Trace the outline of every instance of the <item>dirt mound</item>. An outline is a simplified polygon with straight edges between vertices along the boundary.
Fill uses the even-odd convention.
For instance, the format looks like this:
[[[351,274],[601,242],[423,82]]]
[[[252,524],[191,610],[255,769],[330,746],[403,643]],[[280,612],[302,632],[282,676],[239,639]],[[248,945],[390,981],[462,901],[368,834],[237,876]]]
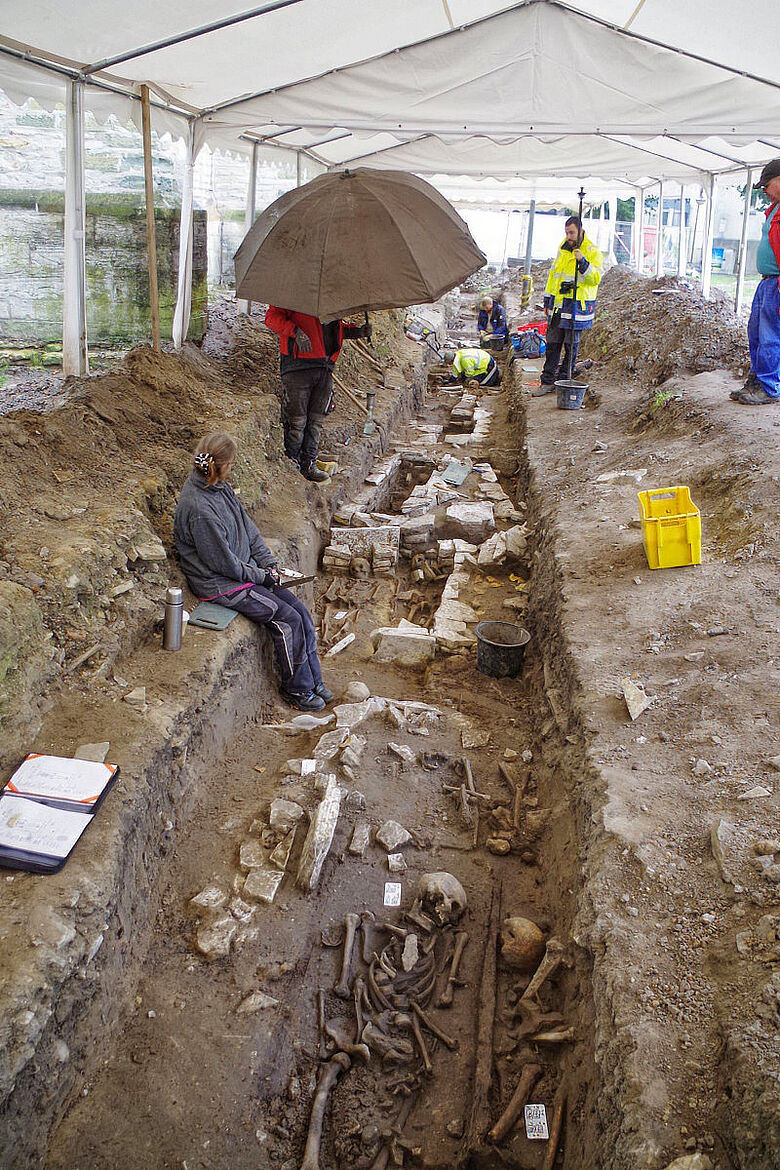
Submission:
[[[697,373],[724,368],[740,374],[750,366],[744,322],[739,320],[724,297],[717,295],[707,302],[698,289],[675,277],[651,278],[641,276],[626,267],[617,265],[606,273],[600,285],[594,328],[584,341],[583,354],[594,358],[615,377],[628,373],[645,385],[658,385],[678,373]]]
[[[5,737],[0,765],[18,757],[22,736],[33,733],[41,704],[78,679],[97,681],[108,679],[119,660],[148,638],[159,615],[165,586],[180,577],[173,558],[172,527],[177,494],[190,468],[192,450],[200,436],[214,430],[227,430],[238,438],[240,451],[235,480],[250,511],[262,507],[265,532],[288,531],[291,511],[304,505],[300,480],[283,456],[278,389],[278,343],[258,321],[240,315],[232,321],[222,316],[212,359],[190,344],[179,353],[158,352],[139,345],[105,373],[64,382],[65,405],[41,413],[26,409],[0,417],[0,727]],[[348,447],[360,434],[364,416],[349,402],[347,410],[341,402],[332,418],[328,449]],[[376,324],[382,366],[410,356],[395,316],[384,314]],[[347,345],[339,374],[356,386],[380,381],[379,369],[368,357]]]

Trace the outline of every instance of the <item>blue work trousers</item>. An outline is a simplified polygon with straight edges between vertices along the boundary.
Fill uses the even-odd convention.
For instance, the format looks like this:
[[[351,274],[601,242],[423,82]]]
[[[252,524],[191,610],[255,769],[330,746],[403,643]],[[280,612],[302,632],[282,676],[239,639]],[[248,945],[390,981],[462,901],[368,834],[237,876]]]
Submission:
[[[767,394],[776,399],[780,399],[780,296],[777,277],[772,276],[761,280],[755,292],[748,324],[748,338],[752,371]]]
[[[309,611],[293,592],[281,586],[270,588],[254,584],[251,588],[216,599],[221,604],[240,612],[258,624],[267,626],[272,636],[277,664],[282,678],[282,690],[296,694],[308,694],[323,681],[317,649],[315,627]]]

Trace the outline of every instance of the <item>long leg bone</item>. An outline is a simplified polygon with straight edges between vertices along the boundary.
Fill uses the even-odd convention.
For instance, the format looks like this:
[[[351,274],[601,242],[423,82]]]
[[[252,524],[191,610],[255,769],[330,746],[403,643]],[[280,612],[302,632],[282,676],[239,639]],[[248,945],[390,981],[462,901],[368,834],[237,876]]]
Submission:
[[[510,1133],[526,1103],[529,1094],[542,1071],[541,1066],[534,1064],[526,1064],[523,1068],[520,1079],[513,1095],[502,1115],[487,1135],[490,1142],[496,1144],[500,1143]]]
[[[300,1170],[320,1170],[320,1148],[324,1118],[329,1096],[341,1073],[349,1069],[351,1065],[349,1056],[339,1051],[334,1057],[321,1067],[312,1107],[304,1155]]]
[[[451,1050],[455,1050],[458,1046],[458,1042],[443,1032],[419,1006],[415,1001],[411,1004],[413,1011],[422,1024],[435,1036],[440,1039]]]
[[[455,946],[446,987],[440,996],[439,1007],[447,1007],[452,1006],[454,989],[463,952],[469,939],[469,934],[465,931],[457,931],[455,937]]]
[[[334,989],[335,994],[341,998],[347,999],[350,994],[350,974],[352,954],[357,928],[360,922],[360,915],[351,912],[346,915],[344,945],[341,975]]]
[[[566,1104],[566,1097],[560,1091],[555,1104],[553,1117],[549,1133],[549,1141],[542,1170],[552,1170],[556,1159],[565,1112]]]
[[[365,992],[365,984],[363,978],[358,976],[355,981],[353,991],[356,1020],[356,1043],[359,1043],[361,1038],[364,1024],[362,1010],[362,1003]]]
[[[522,1000],[534,999],[545,982],[557,969],[562,964],[565,947],[557,938],[551,938],[547,941],[545,954],[521,997]]]
[[[361,922],[362,948],[362,960],[366,965],[370,964],[372,951],[371,948],[371,928],[376,922],[375,915],[370,911],[363,911],[360,916]]]

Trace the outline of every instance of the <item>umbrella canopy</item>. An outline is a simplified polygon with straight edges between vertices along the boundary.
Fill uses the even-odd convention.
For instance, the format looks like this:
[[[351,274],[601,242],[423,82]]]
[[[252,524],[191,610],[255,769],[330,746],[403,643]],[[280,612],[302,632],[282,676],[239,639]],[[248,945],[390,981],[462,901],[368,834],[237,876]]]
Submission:
[[[487,263],[464,222],[441,194],[417,176],[401,172],[361,168],[351,171],[325,174],[281,196],[261,214],[234,255],[238,297],[270,303],[328,320],[363,310],[385,309],[433,301]]]

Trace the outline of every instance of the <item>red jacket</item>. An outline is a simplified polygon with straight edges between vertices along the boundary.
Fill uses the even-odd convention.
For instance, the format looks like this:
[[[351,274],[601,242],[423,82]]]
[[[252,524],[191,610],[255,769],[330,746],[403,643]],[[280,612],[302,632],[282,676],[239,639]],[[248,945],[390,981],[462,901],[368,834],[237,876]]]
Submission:
[[[280,337],[281,370],[313,366],[333,367],[338,359],[344,338],[364,336],[364,327],[347,325],[340,320],[332,324],[338,328],[326,327],[330,344],[326,344],[322,323],[316,317],[270,305],[265,316],[265,324]],[[301,329],[311,340],[311,349],[307,352],[302,352],[295,341],[296,329]]]
[[[773,252],[779,266],[780,266],[780,205],[774,203],[765,211],[765,216],[768,217],[774,214],[769,230],[768,239]],[[773,213],[777,211],[777,215]]]

